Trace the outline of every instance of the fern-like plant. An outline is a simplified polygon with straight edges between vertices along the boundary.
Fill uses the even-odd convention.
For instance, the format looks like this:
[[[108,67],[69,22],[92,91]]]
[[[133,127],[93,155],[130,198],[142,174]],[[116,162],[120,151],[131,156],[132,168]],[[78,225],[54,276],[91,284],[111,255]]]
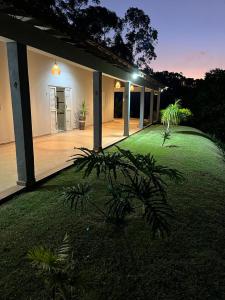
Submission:
[[[74,287],[75,283],[74,272],[74,264],[70,248],[68,235],[65,235],[62,244],[56,250],[52,250],[48,248],[42,246],[38,246],[33,248],[29,251],[27,255],[32,265],[35,269],[38,277],[42,280],[45,287],[44,295],[44,299],[61,300],[65,300],[74,299]]]

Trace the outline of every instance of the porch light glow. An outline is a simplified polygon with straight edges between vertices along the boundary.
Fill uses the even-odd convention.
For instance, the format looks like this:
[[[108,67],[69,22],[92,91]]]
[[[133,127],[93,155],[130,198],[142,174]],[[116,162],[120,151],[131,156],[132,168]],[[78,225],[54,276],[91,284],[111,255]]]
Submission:
[[[116,89],[120,89],[121,88],[121,84],[120,81],[117,81],[115,85],[115,86]]]
[[[133,73],[132,75],[133,79],[137,80],[135,79],[137,79],[139,75],[137,73]]]
[[[134,85],[131,85],[130,87],[130,91],[133,92],[134,90]]]
[[[53,76],[58,76],[62,73],[61,72],[60,68],[56,62],[55,62],[53,66],[51,71]]]

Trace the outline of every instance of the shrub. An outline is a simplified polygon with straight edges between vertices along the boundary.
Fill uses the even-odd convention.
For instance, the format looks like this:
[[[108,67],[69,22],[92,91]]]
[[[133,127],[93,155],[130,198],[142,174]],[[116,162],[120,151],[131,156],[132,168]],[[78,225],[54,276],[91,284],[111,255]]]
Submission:
[[[176,170],[163,166],[157,164],[153,156],[149,154],[145,155],[138,154],[134,154],[130,151],[117,147],[117,152],[110,153],[102,150],[97,153],[95,151],[84,148],[79,148],[80,152],[73,157],[75,168],[77,172],[83,171],[84,178],[88,177],[94,172],[97,177],[103,176],[106,180],[108,191],[107,195],[103,200],[103,207],[97,206],[95,201],[90,194],[91,187],[85,183],[80,183],[71,188],[71,187],[65,189],[63,195],[66,200],[74,209],[76,213],[83,210],[91,212],[95,209],[104,217],[105,221],[113,224],[119,226],[126,224],[126,216],[136,213],[140,206],[143,207],[143,217],[150,228],[153,235],[163,236],[170,233],[170,226],[169,221],[174,215],[173,211],[168,202],[166,189],[167,185],[165,179],[180,182],[183,178],[181,173]]]

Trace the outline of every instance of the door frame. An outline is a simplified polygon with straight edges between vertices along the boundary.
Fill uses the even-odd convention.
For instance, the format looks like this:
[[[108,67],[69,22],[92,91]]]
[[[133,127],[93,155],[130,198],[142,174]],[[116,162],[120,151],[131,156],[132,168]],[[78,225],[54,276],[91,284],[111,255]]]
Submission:
[[[54,86],[48,86],[48,92],[49,104],[50,120],[50,128],[51,134],[54,134],[58,132],[57,118],[57,114],[56,99],[56,87]],[[55,104],[53,109],[53,106],[51,102],[51,91],[49,90],[54,90],[55,100]],[[53,130],[52,122],[53,123],[52,121],[53,113],[54,115],[55,125]]]
[[[49,101],[50,119],[50,125],[51,123],[51,110],[50,95],[50,91],[49,93],[50,88],[54,88],[56,91],[57,94],[57,88],[64,89],[64,94],[65,96],[65,91],[66,89],[70,89],[71,93],[71,110],[70,108],[71,116],[71,124],[70,129],[68,129],[67,120],[67,116],[66,114],[68,113],[66,101],[66,96],[65,99],[65,110],[64,123],[64,131],[68,131],[73,129],[72,120],[72,104],[73,96],[72,98],[73,89],[71,87],[67,86],[52,85],[48,85],[48,91]],[[59,132],[58,127],[55,132],[52,132],[52,127],[51,130],[51,134],[57,133]],[[58,125],[57,114],[57,107],[56,109],[56,117],[57,123]]]

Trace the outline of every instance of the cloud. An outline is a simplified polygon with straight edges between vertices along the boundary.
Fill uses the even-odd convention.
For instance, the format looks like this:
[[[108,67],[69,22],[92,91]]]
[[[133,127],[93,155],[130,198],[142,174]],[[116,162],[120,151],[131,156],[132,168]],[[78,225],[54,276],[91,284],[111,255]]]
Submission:
[[[207,55],[207,51],[201,51],[199,52],[201,56]]]
[[[184,59],[189,61],[190,63],[193,62],[197,62],[195,61],[199,62],[199,60],[203,60],[207,59],[208,60],[210,55],[209,54],[208,52],[204,50],[199,50],[201,51],[193,51],[184,56]]]

